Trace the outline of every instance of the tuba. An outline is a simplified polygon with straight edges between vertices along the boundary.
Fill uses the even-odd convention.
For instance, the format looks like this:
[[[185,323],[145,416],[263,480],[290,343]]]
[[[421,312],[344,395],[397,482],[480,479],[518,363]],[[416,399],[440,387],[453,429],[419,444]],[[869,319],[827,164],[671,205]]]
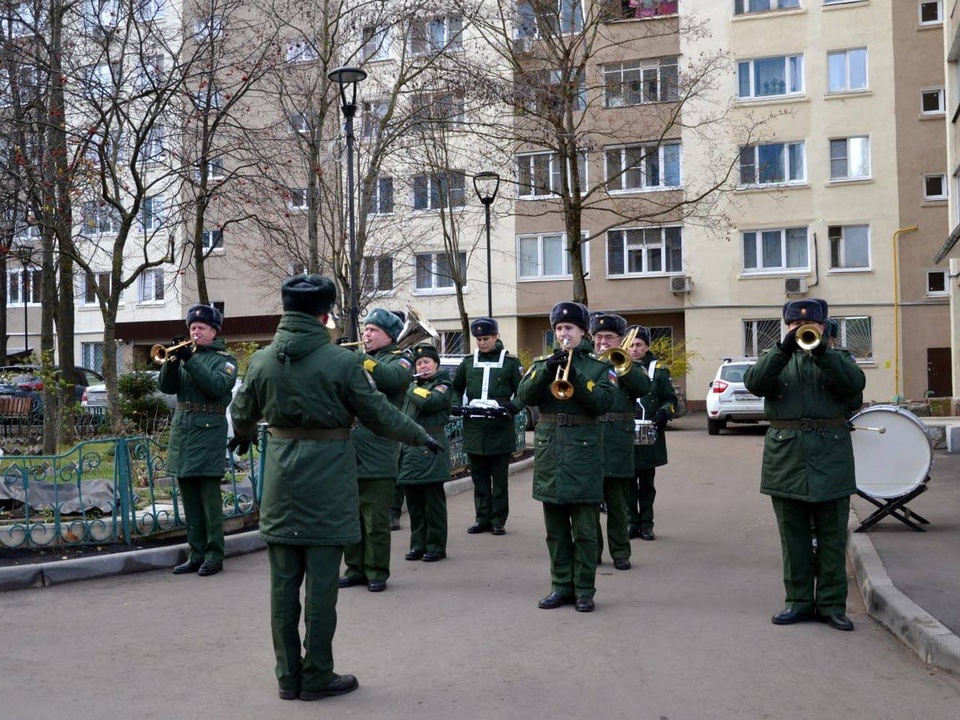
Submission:
[[[633,359],[629,353],[629,349],[635,340],[638,330],[635,326],[625,337],[620,346],[606,349],[599,353],[598,358],[604,360],[609,361],[613,366],[618,377],[622,377],[628,373],[632,367]]]
[[[439,338],[439,334],[433,327],[413,306],[408,304],[406,307],[406,319],[403,328],[398,336],[396,343],[400,349],[407,349],[429,338],[435,339]]]

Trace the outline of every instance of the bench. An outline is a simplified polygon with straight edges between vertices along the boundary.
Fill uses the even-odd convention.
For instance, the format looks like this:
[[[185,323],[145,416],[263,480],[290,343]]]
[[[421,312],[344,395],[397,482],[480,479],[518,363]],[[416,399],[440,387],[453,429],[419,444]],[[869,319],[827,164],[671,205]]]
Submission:
[[[24,426],[30,425],[32,420],[33,397],[8,397],[0,397],[0,426],[6,435],[14,434]]]

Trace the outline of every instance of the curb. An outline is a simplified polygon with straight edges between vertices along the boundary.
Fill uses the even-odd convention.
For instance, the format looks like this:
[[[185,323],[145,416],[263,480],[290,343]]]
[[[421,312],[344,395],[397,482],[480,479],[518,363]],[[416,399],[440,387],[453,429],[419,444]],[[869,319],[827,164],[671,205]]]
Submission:
[[[854,566],[857,582],[870,615],[888,629],[925,662],[931,665],[960,674],[960,638],[912,600],[895,586],[886,571],[872,542],[867,534],[852,532],[859,522],[851,521],[847,554]],[[851,519],[857,516],[851,510]]]
[[[42,588],[70,582],[155,570],[170,570],[173,566],[187,558],[190,549],[185,542],[177,545],[114,553],[109,555],[27,565],[0,568],[0,592],[33,588]],[[260,538],[257,530],[225,536],[225,557],[233,557],[265,549],[266,545]],[[469,476],[445,483],[445,494],[449,497],[471,490],[473,486],[472,480]],[[509,475],[524,471],[533,466],[533,457],[510,464]]]

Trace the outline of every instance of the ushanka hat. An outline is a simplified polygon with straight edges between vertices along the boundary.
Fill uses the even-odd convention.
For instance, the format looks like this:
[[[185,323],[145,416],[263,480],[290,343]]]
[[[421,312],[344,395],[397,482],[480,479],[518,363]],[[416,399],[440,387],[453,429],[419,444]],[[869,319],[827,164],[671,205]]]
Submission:
[[[578,326],[586,332],[589,331],[590,322],[589,311],[582,303],[562,301],[556,304],[552,309],[550,315],[550,321],[551,327],[555,327],[560,323],[570,323]]]
[[[337,295],[336,286],[330,278],[316,274],[302,274],[287,279],[283,283],[281,289],[283,311],[289,311],[300,312],[314,316],[330,313],[336,301]]]
[[[395,342],[404,328],[404,321],[394,312],[381,308],[373,308],[364,320],[364,324],[371,324],[380,328]]]
[[[428,357],[434,360],[439,366],[440,359],[438,351],[434,346],[428,343],[423,343],[413,347],[411,351],[415,361],[423,357]]]
[[[589,332],[594,335],[598,332],[611,332],[619,336],[624,336],[627,325],[627,321],[621,316],[613,313],[605,313],[601,312],[593,315],[590,319]]]
[[[185,321],[188,329],[193,322],[201,322],[213,328],[218,332],[222,329],[223,318],[222,314],[216,308],[206,305],[198,304],[190,307],[186,315]]]
[[[818,299],[803,299],[799,300],[788,301],[783,307],[783,321],[787,324],[797,321],[811,322],[816,323],[825,323],[827,318],[828,308],[826,301]]]
[[[498,324],[495,319],[486,317],[476,319],[470,323],[470,329],[471,333],[474,337],[491,336],[499,334]]]
[[[637,325],[630,326],[625,329],[624,335],[629,334],[635,327],[637,330],[636,339],[642,340],[648,347],[651,343],[651,335],[649,329],[643,326]]]

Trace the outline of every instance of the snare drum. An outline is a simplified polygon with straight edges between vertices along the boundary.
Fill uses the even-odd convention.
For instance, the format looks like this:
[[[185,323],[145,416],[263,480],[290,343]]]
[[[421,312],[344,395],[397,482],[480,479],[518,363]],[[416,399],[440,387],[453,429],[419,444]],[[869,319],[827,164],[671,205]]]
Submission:
[[[657,430],[656,425],[653,421],[645,420],[634,420],[635,429],[634,434],[634,445],[651,445],[655,443],[657,438]]]
[[[851,423],[858,428],[885,428],[882,433],[876,430],[858,429],[851,433],[855,461],[856,487],[865,494],[878,498],[897,498],[906,495],[923,482],[928,475],[932,464],[932,445],[925,428],[919,419],[907,410],[894,406],[872,406],[853,416]]]

